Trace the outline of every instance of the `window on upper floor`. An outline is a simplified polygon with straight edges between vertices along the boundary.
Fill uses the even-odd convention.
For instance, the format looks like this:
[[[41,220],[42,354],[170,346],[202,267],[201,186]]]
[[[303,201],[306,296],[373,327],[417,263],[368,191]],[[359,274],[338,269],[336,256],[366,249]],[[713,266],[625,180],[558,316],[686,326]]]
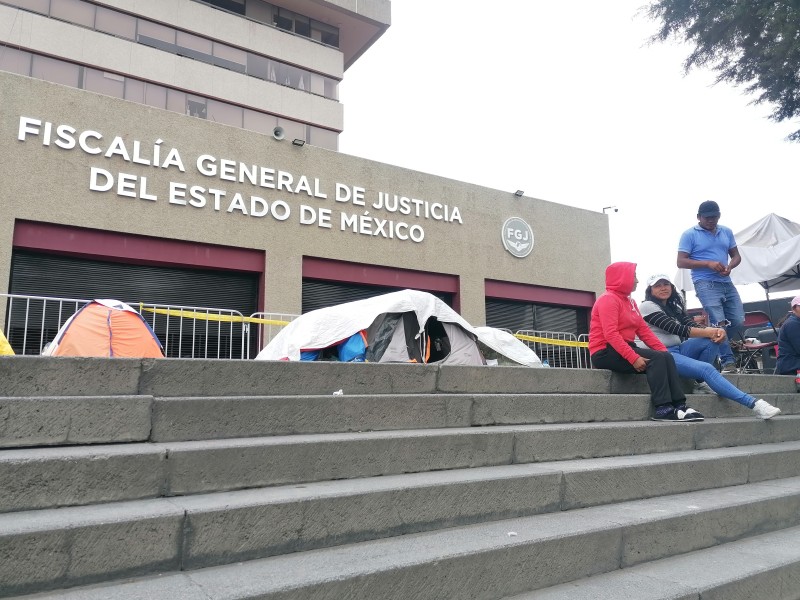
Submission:
[[[245,0],[202,0],[204,3],[239,14],[244,15],[245,13]]]
[[[31,11],[43,14],[48,14],[49,8],[50,0],[17,0],[14,4],[21,7]]]
[[[306,70],[205,37],[140,18],[82,0],[3,0],[3,3],[37,12],[69,22],[162,50],[204,62],[334,100],[338,100],[338,80]],[[293,33],[310,34],[311,39],[331,45],[338,45],[338,29],[287,11],[279,14],[286,19],[285,26]],[[273,12],[279,10],[263,1],[256,5],[254,0],[246,7],[261,16],[254,20],[271,24]]]
[[[92,4],[88,4],[79,0],[51,0],[50,15],[54,18],[60,19],[90,28],[94,28],[94,23],[96,6]]]

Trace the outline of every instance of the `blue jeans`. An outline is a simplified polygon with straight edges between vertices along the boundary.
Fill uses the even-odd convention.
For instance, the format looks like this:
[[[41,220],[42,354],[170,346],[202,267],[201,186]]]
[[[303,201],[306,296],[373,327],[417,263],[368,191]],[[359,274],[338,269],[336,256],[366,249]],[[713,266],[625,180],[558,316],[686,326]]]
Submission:
[[[738,292],[733,284],[729,282],[723,282],[700,280],[694,282],[695,292],[704,309],[708,313],[710,325],[715,325],[726,319],[730,323],[726,328],[728,335],[744,322],[744,309]],[[718,345],[722,364],[726,365],[735,361],[729,342],[727,340]]]
[[[672,353],[679,376],[705,381],[714,392],[723,397],[734,401],[752,409],[756,401],[754,397],[738,389],[719,373],[713,365],[719,352],[720,344],[716,344],[707,338],[691,338],[676,346],[672,346],[667,349]]]

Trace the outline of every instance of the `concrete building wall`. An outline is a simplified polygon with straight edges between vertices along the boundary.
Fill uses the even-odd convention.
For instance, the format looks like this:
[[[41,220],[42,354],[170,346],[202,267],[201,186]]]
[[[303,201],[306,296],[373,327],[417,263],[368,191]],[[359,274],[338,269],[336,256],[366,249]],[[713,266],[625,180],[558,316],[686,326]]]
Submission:
[[[14,220],[26,220],[261,250],[265,256],[265,309],[296,314],[301,309],[302,257],[307,256],[458,276],[462,315],[473,324],[485,322],[484,283],[487,279],[599,293],[603,290],[603,272],[610,259],[607,219],[605,215],[410,170],[305,145],[300,147],[252,132],[12,74],[0,73],[0,244],[0,292],[8,291]],[[276,180],[292,181],[281,190],[200,173],[197,158],[210,155],[205,164],[219,168],[223,160],[261,168]],[[503,248],[501,228],[509,217],[520,217],[530,225],[536,238],[531,254],[518,259]],[[96,155],[79,148],[65,149],[56,144],[56,127],[67,125],[76,131],[75,138],[88,131],[86,147],[100,150]],[[400,214],[377,206],[381,193],[419,201],[420,214]],[[420,242],[375,234],[381,220],[384,228],[413,228]],[[502,159],[502,148],[483,142],[477,150],[491,160]],[[139,142],[141,162],[152,161],[155,146],[159,147],[161,167],[134,162],[134,142]],[[198,208],[189,204],[191,185],[203,189],[206,205]],[[251,214],[251,196],[258,211],[268,202],[271,214],[259,217]],[[33,131],[19,138],[22,118],[42,122],[25,126]],[[216,210],[210,188],[224,193]],[[114,182],[107,191],[91,190],[93,168],[98,189]],[[52,123],[52,138],[47,142],[44,123]],[[358,221],[357,233],[342,222]],[[437,219],[424,212],[431,210],[448,218]],[[162,167],[171,152],[173,164]]]
[[[98,32],[10,7],[0,5],[0,43],[7,43],[94,67],[233,103],[338,131],[343,130],[343,106],[336,101],[259,79]],[[174,2],[141,2],[151,12],[142,12],[143,16],[202,34],[301,66],[308,67],[337,79],[342,77],[342,58],[340,52],[305,39],[186,0]],[[179,5],[189,3],[189,7],[181,11]]]

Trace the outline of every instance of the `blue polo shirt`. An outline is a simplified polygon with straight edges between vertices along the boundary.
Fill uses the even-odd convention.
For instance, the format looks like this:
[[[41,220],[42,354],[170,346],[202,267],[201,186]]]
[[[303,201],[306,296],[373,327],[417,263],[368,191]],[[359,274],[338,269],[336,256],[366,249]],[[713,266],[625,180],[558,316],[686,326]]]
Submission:
[[[703,229],[699,224],[684,232],[680,239],[678,251],[687,253],[692,260],[717,261],[727,266],[729,259],[728,251],[737,246],[733,232],[727,227],[718,225],[714,233]],[[693,282],[704,280],[708,281],[731,282],[730,277],[721,275],[712,269],[706,267],[691,270]]]

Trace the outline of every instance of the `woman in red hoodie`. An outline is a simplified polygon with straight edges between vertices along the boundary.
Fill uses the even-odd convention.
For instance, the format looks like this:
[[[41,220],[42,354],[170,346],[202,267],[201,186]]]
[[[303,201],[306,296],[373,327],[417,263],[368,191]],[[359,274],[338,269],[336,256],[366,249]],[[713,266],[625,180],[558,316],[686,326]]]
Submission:
[[[644,321],[635,302],[630,296],[638,282],[635,272],[636,263],[616,262],[606,268],[606,292],[599,297],[592,308],[589,335],[589,352],[594,367],[624,373],[645,373],[651,392],[651,400],[655,408],[654,421],[703,421],[703,415],[686,405],[686,399],[673,357]],[[649,348],[636,347],[633,340],[638,336]]]

